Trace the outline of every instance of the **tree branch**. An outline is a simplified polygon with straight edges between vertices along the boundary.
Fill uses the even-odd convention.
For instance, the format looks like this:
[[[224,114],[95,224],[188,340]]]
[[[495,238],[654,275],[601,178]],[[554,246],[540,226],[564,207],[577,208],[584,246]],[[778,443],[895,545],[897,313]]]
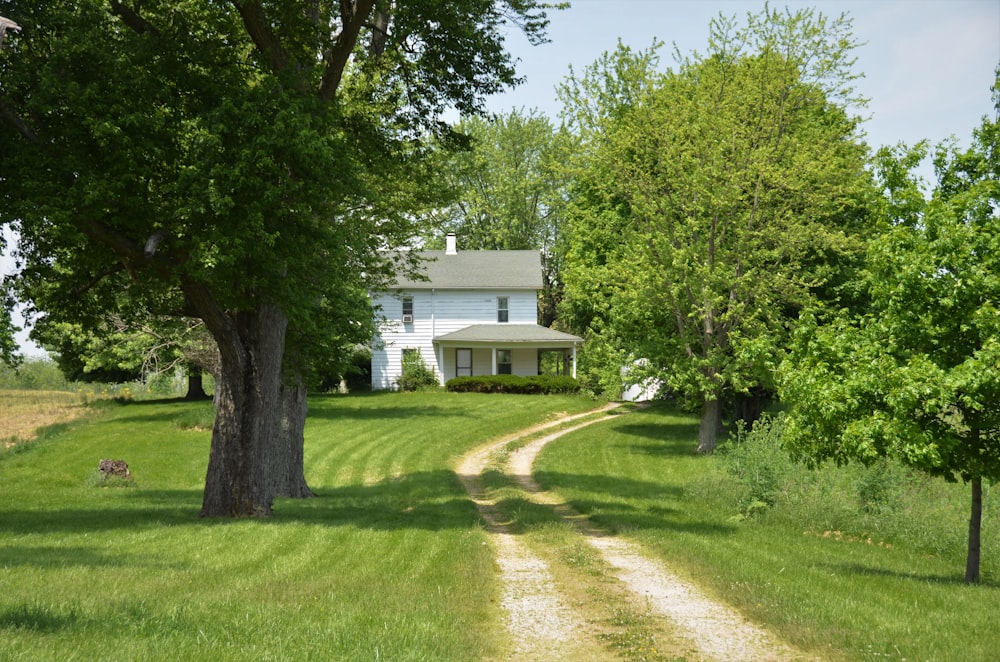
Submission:
[[[373,24],[370,26],[372,31],[369,46],[369,56],[376,57],[381,56],[384,51],[388,37],[388,33],[391,11],[395,2],[391,0],[378,0],[376,7]]]
[[[275,72],[281,71],[287,67],[291,59],[269,24],[259,3],[255,2],[240,2],[236,0],[231,0],[241,17],[247,32],[260,52],[267,58],[272,68]]]
[[[170,236],[169,233],[162,229],[160,229],[153,233],[147,240],[144,249],[144,258],[149,259],[153,258],[160,243],[161,243]]]
[[[143,248],[138,244],[114,229],[98,220],[88,219],[83,221],[83,231],[94,239],[107,246],[121,258],[137,265],[142,265],[146,263],[146,259]]]
[[[326,68],[321,83],[318,95],[321,101],[326,102],[332,101],[339,87],[345,69],[357,41],[361,28],[365,23],[375,4],[375,0],[340,0],[342,28],[333,47],[324,57]]]
[[[81,296],[97,285],[102,280],[106,277],[125,270],[125,266],[119,263],[102,271],[94,276],[86,283],[82,287],[74,288],[73,291],[77,296]]]
[[[37,146],[41,146],[42,144],[39,138],[23,120],[19,117],[15,111],[6,104],[0,101],[0,119],[6,124],[12,127],[23,137],[31,143]]]
[[[137,11],[125,6],[120,0],[110,0],[110,5],[112,13],[120,17],[125,24],[138,34],[144,34],[148,32],[156,35],[160,35],[160,31],[139,15]]]
[[[239,335],[234,321],[219,304],[212,295],[207,286],[203,283],[184,275],[181,279],[181,288],[187,301],[192,307],[197,317],[203,321],[206,327],[215,340],[220,353],[231,366],[245,366],[247,357],[245,348],[239,340]]]

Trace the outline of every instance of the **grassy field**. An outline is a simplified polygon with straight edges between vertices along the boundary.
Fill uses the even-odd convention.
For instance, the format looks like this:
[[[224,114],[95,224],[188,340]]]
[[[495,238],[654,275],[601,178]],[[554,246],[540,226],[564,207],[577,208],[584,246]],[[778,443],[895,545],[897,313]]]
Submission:
[[[664,407],[655,407],[588,428],[547,447],[535,466],[539,482],[556,491],[603,526],[635,540],[710,591],[799,646],[829,660],[996,660],[1000,649],[1000,631],[995,626],[1000,607],[1000,552],[998,503],[987,497],[984,521],[982,586],[963,584],[968,489],[893,469],[825,468],[817,473],[793,468],[780,479],[775,505],[749,518],[745,514],[746,489],[729,470],[733,462],[723,454],[708,458],[694,455],[697,420]],[[870,493],[874,483],[884,492],[874,503]]]
[[[210,521],[197,519],[208,452],[211,405],[180,402],[106,404],[71,427],[0,454],[0,659],[205,660],[468,660],[501,657],[505,644],[493,561],[474,508],[450,468],[453,458],[490,438],[549,417],[557,411],[574,412],[594,406],[591,400],[573,397],[491,396],[417,393],[313,398],[307,428],[307,477],[319,498],[277,502],[273,519],[265,521]],[[93,488],[92,476],[101,458],[126,459],[136,480],[133,488]]]
[[[589,409],[594,403],[583,398],[402,393],[312,398],[307,428],[306,475],[318,499],[278,501],[270,521],[198,520],[212,417],[211,404],[178,401],[102,403],[84,408],[91,414],[0,452],[0,659],[205,660],[502,660],[508,650],[493,559],[479,518],[451,469],[457,456],[490,439],[556,415]],[[709,591],[823,660],[993,660],[1000,645],[994,617],[1000,610],[998,506],[988,497],[984,527],[983,585],[969,588],[962,583],[967,489],[922,479],[895,468],[825,470],[813,473],[783,465],[764,448],[701,458],[693,453],[697,421],[665,407],[652,407],[565,436],[547,447],[536,466],[537,477],[608,529],[634,539]],[[553,571],[567,583],[578,582],[574,600],[592,602],[594,614],[619,598],[578,539],[547,510],[526,501],[498,475],[487,474],[487,482],[502,495],[514,529],[558,559]],[[614,609],[617,622],[602,637],[626,659],[652,659],[656,625],[644,622],[642,612]],[[126,459],[136,480],[132,488],[94,487],[94,473],[101,458]],[[773,505],[760,508],[746,475],[732,470],[735,457],[758,478],[772,477]]]
[[[0,430],[0,447],[10,447],[16,443],[33,439],[38,428],[55,424],[68,422],[87,413],[87,409],[83,407],[79,396],[75,393],[60,391],[18,390],[0,390]]]

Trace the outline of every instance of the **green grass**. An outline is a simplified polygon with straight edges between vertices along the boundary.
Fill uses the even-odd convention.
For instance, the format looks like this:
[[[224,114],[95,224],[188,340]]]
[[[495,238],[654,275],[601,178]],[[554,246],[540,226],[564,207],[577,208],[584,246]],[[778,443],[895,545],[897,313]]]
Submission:
[[[278,501],[271,520],[198,520],[209,442],[210,404],[181,402],[101,403],[85,418],[44,431],[37,440],[0,452],[0,659],[369,660],[490,660],[507,655],[495,566],[475,509],[453,474],[454,459],[473,447],[561,412],[578,412],[594,406],[584,398],[415,393],[314,397],[306,430],[306,473],[318,499]],[[536,466],[538,482],[559,492],[603,526],[632,538],[716,595],[823,660],[990,660],[1000,648],[1000,634],[994,624],[1000,609],[998,508],[990,497],[985,508],[982,586],[962,584],[967,487],[922,479],[895,469],[881,475],[852,469],[807,473],[795,467],[777,472],[775,504],[747,518],[747,486],[727,471],[727,458],[695,456],[696,419],[656,406],[624,415],[557,439],[545,449]],[[483,478],[526,541],[552,553],[561,582],[578,585],[575,599],[591,601],[595,630],[613,648],[631,657],[647,656],[657,627],[642,613],[616,608],[617,592],[579,540],[544,507],[532,503],[493,470]],[[101,458],[126,459],[136,482],[131,489],[95,488],[90,479]]]
[[[207,660],[465,660],[502,658],[505,646],[493,561],[476,513],[451,469],[455,457],[491,438],[550,417],[554,411],[576,412],[594,405],[580,397],[481,396],[473,394],[411,393],[312,398],[306,433],[306,473],[318,499],[278,501],[272,520],[198,520],[209,442],[210,404],[177,402],[106,404],[94,415],[0,457],[0,659]],[[132,490],[91,487],[87,481],[101,458],[126,459],[137,484]]]
[[[717,597],[735,605],[753,619],[766,624],[794,644],[829,660],[994,660],[1000,647],[1000,633],[995,625],[1000,608],[998,504],[988,503],[984,522],[983,585],[963,585],[968,488],[906,475],[894,478],[897,495],[887,499],[886,511],[875,515],[860,508],[855,492],[867,474],[855,468],[808,473],[800,467],[784,480],[776,505],[750,520],[741,516],[745,490],[726,470],[726,456],[701,457],[694,454],[697,420],[665,407],[654,407],[587,428],[548,445],[536,464],[536,478],[606,528],[631,537]]]

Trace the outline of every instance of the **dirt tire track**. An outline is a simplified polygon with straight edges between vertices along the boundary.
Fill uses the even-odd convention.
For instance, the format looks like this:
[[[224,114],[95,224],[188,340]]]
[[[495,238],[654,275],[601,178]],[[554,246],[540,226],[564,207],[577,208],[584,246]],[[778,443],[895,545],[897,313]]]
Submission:
[[[677,630],[705,660],[780,662],[811,659],[747,620],[733,609],[709,598],[698,588],[673,573],[660,562],[645,557],[636,545],[610,535],[594,526],[588,519],[551,494],[543,491],[532,476],[532,466],[542,448],[559,437],[608,418],[604,416],[591,419],[534,440],[510,455],[505,469],[530,496],[533,501],[553,508],[558,515],[576,528],[631,593],[646,601],[653,611],[667,618]],[[554,585],[543,561],[534,555],[497,521],[497,514],[483,498],[480,479],[492,455],[513,441],[585,416],[612,411],[614,404],[601,409],[547,423],[501,439],[466,456],[457,470],[461,480],[493,532],[504,588],[503,605],[508,614],[508,626],[517,643],[519,659],[570,659],[560,656],[558,628],[568,633],[579,631],[580,623],[569,617],[562,623],[555,614],[566,614],[565,607],[554,596]],[[543,596],[547,591],[554,602],[545,608]],[[532,577],[526,568],[537,568],[538,574]],[[541,615],[547,608],[553,613]]]
[[[494,453],[520,438],[583,417],[612,408],[608,406],[600,409],[562,418],[535,426],[492,442],[471,452],[462,458],[456,470],[459,478],[486,523],[496,555],[502,581],[501,604],[507,615],[507,625],[513,641],[512,659],[517,661],[580,659],[581,648],[598,649],[600,645],[588,637],[584,620],[576,614],[559,595],[547,562],[533,553],[509,530],[493,504],[484,494],[481,478]]]

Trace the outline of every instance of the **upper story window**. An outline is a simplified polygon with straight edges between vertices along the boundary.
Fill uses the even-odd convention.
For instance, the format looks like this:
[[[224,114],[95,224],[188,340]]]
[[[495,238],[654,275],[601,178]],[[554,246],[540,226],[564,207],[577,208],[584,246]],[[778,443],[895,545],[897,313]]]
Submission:
[[[497,297],[497,323],[507,323],[509,319],[509,297]]]
[[[413,297],[404,297],[402,300],[402,319],[403,323],[413,323]]]

